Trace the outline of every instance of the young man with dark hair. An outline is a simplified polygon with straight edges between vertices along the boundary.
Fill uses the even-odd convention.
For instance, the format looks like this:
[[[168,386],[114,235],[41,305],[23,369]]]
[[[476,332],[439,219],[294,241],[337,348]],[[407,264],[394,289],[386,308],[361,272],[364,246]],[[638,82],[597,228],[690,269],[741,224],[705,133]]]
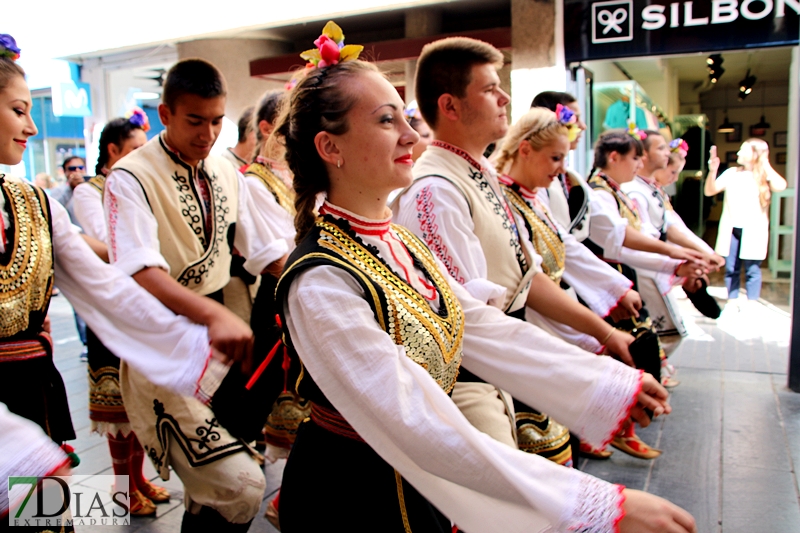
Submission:
[[[225,161],[208,155],[221,129],[226,100],[225,81],[215,66],[201,60],[182,60],[166,74],[163,101],[157,110],[166,131],[119,161],[106,180],[104,206],[108,223],[108,240],[110,260],[174,311],[209,327],[209,337],[225,347],[224,351],[239,361],[252,350],[253,331],[222,304],[222,288],[228,283],[232,245],[247,259],[243,266],[252,274],[280,271],[289,244],[277,235],[255,207],[241,174]],[[131,425],[163,478],[168,479],[170,465],[184,482],[187,504],[181,531],[211,530],[245,532],[260,506],[265,485],[263,474],[249,446],[221,427],[212,411],[196,399],[174,394],[155,385],[128,366],[123,366],[121,385]]]
[[[238,121],[238,137],[237,144],[233,147],[229,147],[220,155],[233,164],[235,168],[240,169],[245,166],[250,164],[255,154],[256,140],[256,133],[253,124],[253,120],[254,106],[250,106],[243,111]]]
[[[533,250],[527,237],[519,238],[524,225],[519,225],[500,187],[495,171],[483,154],[489,144],[500,140],[508,130],[506,108],[510,98],[501,88],[497,71],[503,55],[487,43],[460,37],[444,39],[425,46],[418,61],[416,95],[424,117],[433,127],[435,140],[414,165],[415,182],[396,198],[393,208],[397,222],[408,227],[427,243],[456,279],[476,298],[502,309],[508,314],[524,320],[525,305],[558,322],[565,323],[596,338],[611,351],[629,361],[628,345],[634,338],[623,334],[609,335],[611,327],[598,316],[573,300],[545,275],[539,275],[541,258]],[[515,422],[506,395],[463,369],[452,397],[472,424],[500,441],[532,453],[538,453],[560,464],[573,465],[570,438],[568,429],[514,399]]]

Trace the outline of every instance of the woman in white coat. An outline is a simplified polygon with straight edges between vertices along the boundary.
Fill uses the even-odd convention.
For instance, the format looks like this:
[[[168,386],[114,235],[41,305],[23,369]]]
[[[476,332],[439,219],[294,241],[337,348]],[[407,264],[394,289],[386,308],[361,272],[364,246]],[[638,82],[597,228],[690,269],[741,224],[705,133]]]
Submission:
[[[737,299],[739,291],[741,271],[744,267],[746,279],[745,286],[748,300],[756,300],[760,297],[761,281],[760,263],[766,258],[768,245],[768,209],[771,193],[784,190],[788,183],[770,166],[768,144],[760,139],[751,138],[745,141],[738,152],[737,163],[742,166],[729,168],[717,178],[720,161],[716,153],[716,147],[712,147],[709,162],[709,173],[704,190],[706,196],[712,196],[725,191],[722,213],[719,224],[719,230],[715,249],[716,253],[726,258],[725,277],[729,299]]]

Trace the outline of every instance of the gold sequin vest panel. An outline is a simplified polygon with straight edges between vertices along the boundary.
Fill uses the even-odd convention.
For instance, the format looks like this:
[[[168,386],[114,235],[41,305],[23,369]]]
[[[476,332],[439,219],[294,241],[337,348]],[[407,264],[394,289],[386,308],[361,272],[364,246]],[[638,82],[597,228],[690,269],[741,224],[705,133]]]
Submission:
[[[531,242],[535,250],[542,258],[542,271],[555,282],[560,283],[565,267],[566,248],[559,234],[544,220],[538,214],[519,193],[512,188],[504,186],[504,190],[509,201],[514,209],[523,216],[530,234]]]
[[[46,196],[41,190],[23,182],[4,180],[0,179],[5,200],[6,208],[13,225],[13,233],[6,244],[8,263],[0,265],[0,338],[10,337],[29,328],[32,313],[45,314],[51,295],[53,280],[53,254],[49,215]]]
[[[424,297],[398,276],[371,250],[328,217],[317,219],[315,251],[310,251],[302,245],[297,250],[302,256],[291,262],[281,281],[294,269],[308,267],[312,264],[328,264],[345,269],[353,275],[362,287],[380,325],[397,345],[404,346],[406,355],[426,370],[448,395],[454,386],[461,365],[464,317],[460,304],[436,266],[433,256],[424,244],[402,226],[391,226],[417,263],[427,274],[440,295],[440,313],[434,312]]]

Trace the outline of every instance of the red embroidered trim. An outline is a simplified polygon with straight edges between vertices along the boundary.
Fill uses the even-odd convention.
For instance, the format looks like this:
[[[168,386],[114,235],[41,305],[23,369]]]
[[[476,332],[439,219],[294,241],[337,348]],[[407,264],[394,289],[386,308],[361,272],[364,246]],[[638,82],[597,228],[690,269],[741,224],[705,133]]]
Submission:
[[[397,263],[403,270],[406,280],[413,286],[411,282],[412,278],[410,273],[403,262],[395,253],[395,247],[382,236],[381,235],[381,240],[388,245],[391,254]],[[435,287],[431,285],[423,278],[413,273],[425,289],[429,290],[428,294],[422,294],[428,301],[434,301],[439,297]],[[391,232],[387,232],[390,238],[394,240],[405,253],[409,263],[413,263],[411,256],[403,243],[398,239]]]
[[[109,213],[108,217],[109,229],[109,238],[111,246],[111,250],[115,259],[117,256],[116,228],[119,216],[118,211],[118,202],[115,195],[106,186],[105,191],[109,199]]]
[[[620,528],[619,524],[626,515],[624,504],[626,500],[626,495],[622,492],[627,488],[623,485],[617,484],[619,497],[617,507],[619,511],[618,515],[615,519],[613,525],[613,529],[614,533],[620,533]]]
[[[642,387],[644,370],[639,370],[639,382],[632,396],[628,406],[618,422],[615,429],[607,438],[598,449],[604,449],[623,428],[626,422],[630,416],[630,412],[636,404],[638,400],[638,394],[642,392]]]
[[[368,235],[374,235],[379,236],[384,234],[389,230],[391,222],[391,218],[379,221],[365,219],[360,217],[357,217],[350,213],[334,206],[327,201],[320,207],[319,214],[329,214],[345,220],[349,222],[352,229],[357,233]]]
[[[431,146],[437,147],[451,152],[461,157],[466,160],[469,164],[481,172],[484,171],[484,167],[464,150],[443,141],[438,140],[434,140],[431,144]]]
[[[615,306],[612,307],[602,318],[604,319],[608,317],[613,311],[619,307],[619,304],[624,297],[633,289],[633,282],[629,282],[629,289],[620,297]]]
[[[466,282],[459,272],[459,268],[454,265],[453,259],[449,254],[447,246],[443,242],[438,232],[438,226],[435,222],[434,204],[430,190],[427,185],[418,192],[415,198],[416,202],[417,218],[419,221],[423,239],[427,245],[443,263],[452,277],[461,285],[465,284]]]

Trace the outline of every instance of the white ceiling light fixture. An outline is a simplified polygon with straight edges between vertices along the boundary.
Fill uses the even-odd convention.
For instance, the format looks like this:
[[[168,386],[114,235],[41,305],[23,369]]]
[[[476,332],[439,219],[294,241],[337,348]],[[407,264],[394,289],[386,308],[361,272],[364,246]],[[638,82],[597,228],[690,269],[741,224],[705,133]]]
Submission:
[[[153,92],[139,91],[141,92],[136,92],[132,95],[134,99],[139,100],[150,100],[159,99],[161,95],[159,93]]]

